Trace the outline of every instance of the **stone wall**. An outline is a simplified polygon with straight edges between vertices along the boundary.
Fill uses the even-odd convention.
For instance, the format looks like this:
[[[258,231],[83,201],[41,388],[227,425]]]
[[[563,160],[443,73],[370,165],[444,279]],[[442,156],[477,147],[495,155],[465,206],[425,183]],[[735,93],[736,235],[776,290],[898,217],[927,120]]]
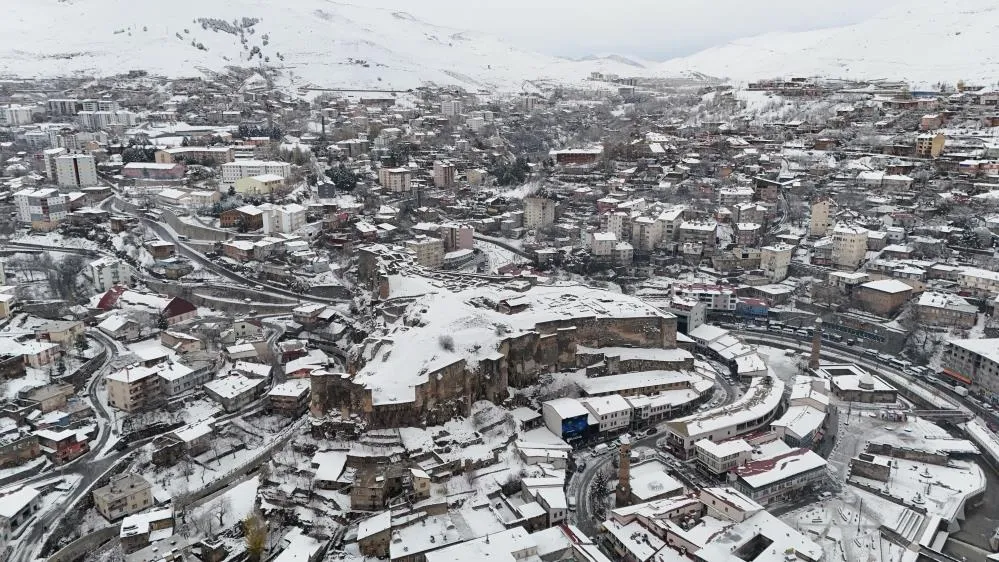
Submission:
[[[196,306],[210,307],[219,310],[236,314],[246,314],[253,310],[256,314],[274,314],[289,313],[300,303],[279,296],[259,291],[255,291],[232,286],[217,286],[202,284],[182,284],[157,281],[149,279],[145,283],[151,290],[174,297],[180,297],[190,302]],[[245,302],[246,298],[252,299],[249,303]],[[220,296],[224,294],[229,296]]]
[[[58,551],[48,558],[48,562],[72,562],[79,559],[96,550],[105,543],[115,538],[119,535],[119,526],[118,524],[100,529],[84,536],[70,543]]]
[[[181,220],[171,211],[167,209],[163,209],[160,216],[160,220],[169,225],[179,235],[186,236],[193,240],[223,241],[228,240],[233,237],[233,233],[226,231],[200,225],[190,224]]]
[[[353,414],[360,414],[372,427],[379,428],[426,423],[440,424],[456,417],[469,415],[471,403],[482,398],[498,404],[507,398],[507,387],[523,388],[535,384],[543,373],[576,368],[577,345],[673,348],[676,342],[676,317],[606,318],[589,317],[540,323],[537,329],[500,340],[495,354],[469,368],[463,359],[427,375],[427,381],[415,387],[413,401],[401,397],[398,403],[373,405],[370,391],[351,381],[351,375],[363,367],[363,363],[351,362],[347,367],[348,374],[318,374],[311,377],[312,393],[310,410],[317,418],[330,413],[345,419]],[[682,368],[689,362],[685,361],[680,365],[670,362],[670,368]]]

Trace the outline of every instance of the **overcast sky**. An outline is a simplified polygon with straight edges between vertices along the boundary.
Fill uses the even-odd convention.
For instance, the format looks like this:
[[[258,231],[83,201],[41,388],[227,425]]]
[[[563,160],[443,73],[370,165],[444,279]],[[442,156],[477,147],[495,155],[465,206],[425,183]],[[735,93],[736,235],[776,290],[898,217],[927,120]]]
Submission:
[[[364,4],[406,11],[428,23],[484,32],[500,37],[519,47],[555,55],[573,57],[607,53],[626,54],[657,60],[686,55],[733,39],[770,32],[807,30],[854,23],[903,0],[836,0],[831,3],[808,0],[502,0],[493,3],[482,0],[369,0]]]

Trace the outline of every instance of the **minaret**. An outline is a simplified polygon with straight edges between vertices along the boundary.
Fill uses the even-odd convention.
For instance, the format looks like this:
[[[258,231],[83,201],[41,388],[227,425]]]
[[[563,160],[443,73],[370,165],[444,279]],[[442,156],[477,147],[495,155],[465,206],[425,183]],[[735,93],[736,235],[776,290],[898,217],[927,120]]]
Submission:
[[[820,317],[815,320],[813,337],[810,357],[808,365],[810,369],[817,369],[819,366],[822,341],[822,320]]]
[[[631,500],[630,471],[630,458],[631,444],[628,435],[625,434],[620,437],[618,477],[619,482],[616,488],[616,499],[615,503],[616,507],[630,506]]]

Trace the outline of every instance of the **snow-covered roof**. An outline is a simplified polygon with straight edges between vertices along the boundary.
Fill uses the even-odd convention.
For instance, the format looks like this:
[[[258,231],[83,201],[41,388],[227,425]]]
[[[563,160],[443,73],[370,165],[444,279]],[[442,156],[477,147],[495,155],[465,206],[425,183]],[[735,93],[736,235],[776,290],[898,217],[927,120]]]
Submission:
[[[37,489],[30,487],[24,487],[16,492],[0,497],[0,517],[5,517],[12,520],[20,511],[37,499],[40,493]]]
[[[284,382],[277,385],[268,392],[268,396],[274,396],[296,398],[300,397],[308,393],[310,388],[310,381],[307,379],[293,379]]]
[[[772,427],[783,427],[792,435],[799,438],[803,438],[808,435],[814,434],[823,424],[825,417],[825,412],[810,406],[803,405],[801,406],[792,406],[778,419],[771,423]]]
[[[656,370],[627,373],[588,378],[580,382],[580,387],[587,395],[596,395],[627,391],[642,388],[689,384],[702,379],[699,375],[689,372]]]
[[[590,413],[578,400],[571,398],[560,398],[547,401],[542,405],[551,409],[563,420],[581,416],[586,416]]]
[[[896,279],[881,279],[883,280],[872,281],[862,284],[861,287],[886,293],[900,293],[908,291],[912,291],[912,287],[905,283]]]

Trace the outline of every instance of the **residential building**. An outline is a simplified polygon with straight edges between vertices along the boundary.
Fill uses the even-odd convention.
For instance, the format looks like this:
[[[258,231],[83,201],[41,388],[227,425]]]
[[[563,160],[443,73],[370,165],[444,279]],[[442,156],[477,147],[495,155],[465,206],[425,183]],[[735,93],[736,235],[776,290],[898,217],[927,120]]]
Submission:
[[[453,117],[461,115],[463,107],[461,101],[457,100],[445,100],[441,102],[441,113],[446,117]]]
[[[412,171],[408,168],[401,167],[397,168],[382,168],[378,170],[379,184],[384,187],[389,191],[395,193],[405,193],[411,191],[412,187]]]
[[[75,459],[89,451],[89,443],[85,440],[80,441],[78,432],[72,428],[59,431],[47,429],[35,431],[41,449],[53,464],[60,465]]]
[[[833,204],[831,200],[827,198],[823,198],[811,204],[811,210],[808,233],[809,237],[821,237],[826,235],[831,225],[830,220],[830,211]]]
[[[94,186],[98,185],[98,181],[95,158],[88,154],[63,154],[55,158],[57,182],[60,187],[77,188]]]
[[[14,193],[14,200],[17,211],[18,222],[30,224],[34,229],[43,230],[50,230],[66,218],[68,210],[67,197],[54,188],[45,188],[41,189],[23,189]]]
[[[773,283],[778,283],[787,278],[789,268],[795,247],[787,244],[780,243],[776,245],[762,247],[760,255],[760,267],[763,271],[765,276]]]
[[[524,228],[529,229],[542,229],[555,223],[556,207],[557,201],[548,197],[535,195],[524,198]]]
[[[434,186],[438,188],[449,188],[455,186],[456,172],[456,167],[451,161],[444,161],[436,160],[433,165],[433,174]]]
[[[270,195],[284,186],[285,178],[278,174],[267,173],[236,179],[233,185],[235,192],[245,195]]]
[[[628,402],[621,396],[616,393],[603,396],[593,396],[579,399],[580,402],[598,422],[600,433],[606,433],[626,430],[631,425],[632,408]]]
[[[109,485],[93,490],[94,508],[109,521],[114,521],[121,518],[147,509],[153,505],[152,487],[150,483],[134,472],[127,472],[121,475],[112,476]]]
[[[9,127],[17,127],[23,125],[31,124],[34,111],[33,107],[17,105],[7,105],[0,107],[0,126]]]
[[[936,158],[941,155],[945,146],[946,138],[942,133],[924,133],[917,136],[916,144],[916,155],[923,158]]]
[[[42,495],[40,491],[30,486],[24,486],[16,491],[0,497],[0,546],[5,546],[14,538],[14,534],[19,532],[24,524],[38,513],[42,507]]]
[[[475,230],[473,226],[469,225],[460,225],[451,224],[441,226],[439,231],[443,241],[445,253],[460,250],[472,250],[474,247],[474,236]]]
[[[706,251],[713,249],[716,244],[716,237],[717,223],[712,220],[706,220],[704,221],[685,221],[680,224],[678,231],[678,241],[682,243],[699,244]]]
[[[66,155],[68,152],[66,148],[61,147],[57,148],[51,148],[43,150],[43,159],[46,176],[50,182],[58,182],[58,177],[57,166],[56,159],[61,156]]]
[[[916,305],[916,313],[920,322],[932,326],[944,326],[970,329],[975,326],[979,309],[962,297],[955,294],[930,291],[925,291],[920,295]]]
[[[240,375],[231,375],[207,382],[204,386],[204,390],[207,395],[218,403],[228,412],[235,412],[249,404],[258,397],[266,381],[262,379],[253,379]]]
[[[412,252],[416,257],[416,261],[422,266],[431,269],[439,269],[443,263],[444,257],[444,243],[442,239],[423,236],[419,236],[416,238],[405,242],[406,249]]]
[[[87,266],[86,273],[93,283],[95,288],[99,292],[104,292],[116,285],[131,285],[133,276],[132,266],[122,260],[108,257],[105,257],[91,262]]]
[[[831,257],[833,265],[850,270],[856,270],[865,258],[867,250],[867,244],[868,230],[862,227],[839,223],[833,229],[832,234],[833,240]]]
[[[306,208],[296,203],[291,203],[284,205],[278,205],[264,204],[258,207],[262,212],[262,226],[264,234],[284,233],[291,234],[305,226],[306,222]]]
[[[123,167],[122,171],[122,175],[131,179],[148,180],[178,180],[183,178],[187,168],[182,163],[161,163],[139,162],[130,162]]]
[[[161,380],[158,376],[158,369],[154,367],[132,366],[108,374],[105,378],[109,405],[120,410],[128,412],[142,411],[161,404],[164,398],[161,386]]]
[[[227,187],[234,186],[237,181],[244,178],[248,178],[256,176],[279,176],[283,180],[289,178],[291,171],[291,167],[289,163],[278,161],[245,160],[227,162],[221,166],[221,180],[220,185]]]
[[[188,164],[218,165],[228,163],[234,161],[234,153],[232,147],[201,147],[191,146],[189,147],[177,147],[160,150],[155,153],[155,162],[163,164],[168,163],[182,162]]]
[[[271,412],[293,417],[297,417],[303,414],[308,408],[308,403],[310,392],[310,381],[306,379],[292,379],[276,385],[267,394],[266,409]]]
[[[990,402],[996,402],[999,398],[999,338],[988,338],[984,339],[955,339],[947,341],[943,351],[941,363],[943,375],[964,386],[969,386],[973,392],[984,397]]]

